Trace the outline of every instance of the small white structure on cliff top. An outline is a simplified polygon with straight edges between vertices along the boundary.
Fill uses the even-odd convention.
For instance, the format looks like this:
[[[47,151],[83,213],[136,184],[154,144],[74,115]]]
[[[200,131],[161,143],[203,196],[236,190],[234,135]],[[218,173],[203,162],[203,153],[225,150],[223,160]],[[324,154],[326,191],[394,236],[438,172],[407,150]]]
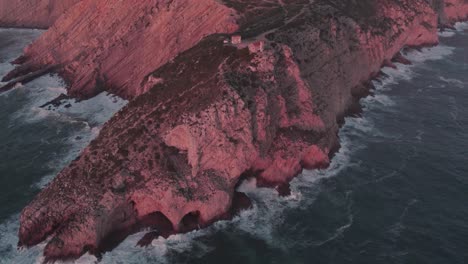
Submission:
[[[243,43],[242,42],[242,37],[239,35],[235,35],[231,36],[231,43],[235,45]]]

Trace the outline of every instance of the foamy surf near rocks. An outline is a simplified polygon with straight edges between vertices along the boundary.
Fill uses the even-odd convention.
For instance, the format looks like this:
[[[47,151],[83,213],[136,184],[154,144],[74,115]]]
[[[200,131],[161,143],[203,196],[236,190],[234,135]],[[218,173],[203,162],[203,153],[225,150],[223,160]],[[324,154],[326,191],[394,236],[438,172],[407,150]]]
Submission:
[[[450,6],[434,9],[434,3],[422,0],[315,1],[304,0],[273,3],[265,1],[194,1],[190,5],[183,1],[90,1],[79,2],[62,15],[48,32],[25,50],[25,55],[15,62],[22,64],[5,79],[17,77],[53,65],[68,82],[70,94],[82,98],[91,97],[103,89],[133,99],[104,126],[98,137],[22,211],[19,235],[20,245],[32,246],[50,237],[43,253],[47,260],[75,258],[86,252],[98,254],[107,250],[130,234],[144,227],[153,227],[161,235],[201,228],[217,220],[228,217],[233,205],[243,200],[235,190],[242,178],[256,177],[258,184],[277,188],[286,193],[284,186],[303,169],[325,168],[338,145],[337,133],[342,119],[368,89],[368,81],[379,73],[381,66],[395,58],[404,61],[398,51],[407,46],[437,45],[438,41],[437,27],[441,19],[457,20],[464,16],[451,12]],[[225,40],[234,32],[244,37],[245,42],[265,41],[264,49],[252,53],[242,45],[224,44]],[[462,11],[467,1],[458,1]]]

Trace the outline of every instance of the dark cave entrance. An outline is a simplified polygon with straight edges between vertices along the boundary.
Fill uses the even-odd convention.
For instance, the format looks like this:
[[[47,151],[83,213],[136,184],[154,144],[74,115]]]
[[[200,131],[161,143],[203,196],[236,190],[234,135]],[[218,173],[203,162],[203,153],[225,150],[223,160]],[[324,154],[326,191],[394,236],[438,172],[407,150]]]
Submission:
[[[183,232],[187,232],[192,230],[199,229],[201,228],[200,217],[200,212],[198,211],[192,211],[184,216],[181,221],[179,225],[180,230]]]

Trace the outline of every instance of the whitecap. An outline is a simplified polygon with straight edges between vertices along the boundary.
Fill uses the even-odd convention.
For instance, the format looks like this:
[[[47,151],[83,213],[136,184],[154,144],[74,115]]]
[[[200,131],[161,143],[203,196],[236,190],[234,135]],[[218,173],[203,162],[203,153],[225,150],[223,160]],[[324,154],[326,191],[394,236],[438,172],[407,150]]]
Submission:
[[[152,241],[151,245],[145,248],[137,246],[138,241],[145,235],[147,231],[140,232],[129,236],[118,246],[110,252],[105,253],[100,263],[107,264],[116,263],[124,259],[126,263],[146,263],[150,258],[153,262],[160,263],[170,263],[166,255],[170,252],[176,252],[181,253],[196,248],[199,255],[199,257],[213,249],[201,242],[197,241],[197,238],[209,235],[217,229],[221,229],[227,221],[221,221],[216,223],[212,226],[205,229],[196,230],[188,233],[171,235],[167,238],[159,237]],[[91,259],[93,256],[85,255],[77,261],[83,261],[83,259]]]
[[[444,82],[452,85],[459,88],[464,88],[465,84],[460,80],[452,78],[446,78],[442,76],[440,76],[439,79]]]
[[[443,45],[438,45],[438,46],[422,48],[420,51],[416,50],[412,50],[407,53],[406,57],[415,64],[419,64],[423,63],[427,61],[440,60],[454,53],[455,48]]]
[[[71,108],[60,107],[49,110],[40,107],[58,96],[67,92],[63,81],[57,75],[46,75],[24,85],[19,85],[13,89],[0,95],[4,100],[13,99],[19,103],[14,112],[8,116],[12,123],[21,124],[39,122],[46,123],[51,126],[57,126],[57,131],[66,126],[73,129],[70,135],[64,139],[67,150],[51,160],[48,165],[54,173],[45,175],[30,187],[33,189],[38,189],[42,188],[55,177],[56,173],[79,155],[83,148],[87,146],[98,134],[102,125],[115,113],[128,103],[127,101],[106,93],[101,94],[92,99],[79,102],[70,99]],[[45,242],[26,250],[18,250],[16,246],[18,241],[17,234],[19,227],[19,215],[14,215],[0,224],[0,263],[43,263],[42,252],[47,242]],[[7,62],[20,54],[23,46],[39,35],[43,31],[28,31],[8,29],[0,29],[0,33],[11,33],[8,37],[13,39],[13,46],[0,50],[0,59],[5,60],[0,65],[0,77],[13,67]],[[93,257],[88,255],[74,263],[90,263]]]
[[[373,81],[372,82],[377,92],[383,92],[391,90],[392,84],[396,84],[402,80],[411,80],[414,76],[413,69],[412,71],[413,65],[406,65],[399,63],[394,63],[398,68],[385,67],[380,70],[385,75]]]
[[[78,101],[75,99],[66,99],[62,100],[60,106],[56,107],[51,107],[50,111],[58,112],[62,115],[84,119],[88,120],[94,124],[102,124],[108,120],[118,111],[126,105],[129,102],[107,92],[102,92],[96,96],[87,100]]]
[[[0,252],[1,256],[0,263],[41,263],[41,253],[44,247],[44,244],[39,245],[28,249],[17,249],[17,245],[18,241],[17,232],[19,228],[19,215],[15,215],[9,219],[4,222],[0,224]]]
[[[395,102],[388,96],[384,94],[377,94],[369,96],[363,101],[365,105],[370,107],[373,104],[377,103],[383,106],[389,107],[395,105]]]
[[[449,30],[445,30],[443,31],[439,31],[438,34],[439,37],[447,38],[452,37],[456,35],[456,32]]]
[[[468,29],[468,22],[456,22],[454,26],[456,30],[460,32],[467,31]]]

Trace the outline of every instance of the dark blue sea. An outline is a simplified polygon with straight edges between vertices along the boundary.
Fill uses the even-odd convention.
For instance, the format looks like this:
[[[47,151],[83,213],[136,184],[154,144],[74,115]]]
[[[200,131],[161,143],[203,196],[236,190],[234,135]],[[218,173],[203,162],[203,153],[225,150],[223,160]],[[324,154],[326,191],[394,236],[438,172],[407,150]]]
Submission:
[[[361,100],[364,110],[361,116],[348,118],[340,133],[342,147],[335,157],[329,169],[321,171],[306,171],[292,182],[292,194],[288,197],[279,197],[273,189],[257,189],[254,182],[245,182],[238,188],[248,194],[255,206],[232,220],[219,222],[206,229],[153,241],[152,245],[144,249],[134,246],[144,233],[132,235],[113,251],[105,254],[100,263],[201,263],[226,264],[231,263],[352,264],[461,264],[468,263],[468,23],[458,23],[456,31],[441,32],[441,46],[410,51],[406,55],[415,63],[411,66],[398,65],[398,70],[384,68],[386,76],[374,82],[376,88],[372,95]],[[40,108],[41,105],[67,90],[57,76],[46,76],[4,94],[0,95],[0,263],[41,263],[44,243],[28,250],[18,250],[16,246],[19,212],[47,182],[85,147],[88,142],[97,135],[102,124],[127,102],[111,95],[102,94],[92,100],[80,102],[70,101],[71,107]],[[20,54],[25,45],[40,35],[42,31],[26,30],[0,29],[0,77],[13,67],[8,62]],[[97,263],[96,257],[85,255],[75,263]]]

